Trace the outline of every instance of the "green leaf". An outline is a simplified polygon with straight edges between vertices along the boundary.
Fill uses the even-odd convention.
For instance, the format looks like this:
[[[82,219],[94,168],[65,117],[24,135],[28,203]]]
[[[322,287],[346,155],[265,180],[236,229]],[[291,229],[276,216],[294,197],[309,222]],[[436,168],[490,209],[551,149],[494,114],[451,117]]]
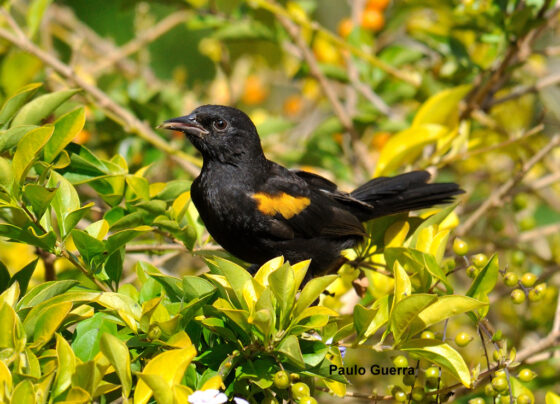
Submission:
[[[101,241],[91,236],[86,232],[82,230],[73,229],[71,233],[72,239],[76,247],[80,253],[84,261],[89,265],[95,257],[100,255],[105,252],[105,244]]]
[[[101,336],[107,333],[113,335],[117,335],[117,326],[113,317],[105,313],[99,312],[89,319],[81,321],[76,327],[75,337],[72,343],[73,350],[78,358],[83,361],[87,361],[93,359],[100,350],[100,344]]]
[[[23,403],[28,404],[36,404],[35,391],[33,384],[30,379],[25,379],[18,383],[13,392],[10,403],[15,404]]]
[[[36,98],[22,107],[14,118],[11,124],[11,127],[26,125],[34,125],[38,124],[72,96],[82,90],[76,89],[69,90],[64,90],[43,95]]]
[[[44,155],[45,161],[49,163],[53,161],[57,156],[76,135],[82,130],[85,123],[85,108],[81,107],[70,112],[62,116],[55,121],[54,124],[55,129],[44,150]]]
[[[56,193],[56,189],[49,189],[39,185],[35,184],[26,184],[23,189],[23,199],[26,204],[31,205],[33,212],[37,218],[41,218],[46,210],[50,204]]]
[[[324,359],[328,351],[328,347],[324,342],[315,340],[301,340],[300,346],[304,362],[307,366],[311,366],[313,367],[319,365]]]
[[[52,1],[53,0],[33,0],[28,8],[27,17],[27,25],[30,38],[33,37],[39,28],[44,14],[46,10]]]
[[[183,292],[185,301],[189,301],[194,298],[199,298],[213,293],[216,291],[216,287],[213,284],[206,280],[197,276],[183,276]]]
[[[63,393],[71,384],[72,375],[75,371],[76,365],[76,359],[73,351],[71,347],[65,339],[58,333],[56,335],[56,347],[57,365],[56,376],[52,390],[52,397],[56,397]]]
[[[32,130],[38,128],[38,126],[32,125],[26,125],[22,126],[16,127],[5,130],[0,131],[0,153],[10,149],[15,146],[16,146],[23,136]]]
[[[17,281],[18,282],[21,295],[24,295],[27,289],[30,280],[32,275],[36,268],[39,258],[32,261],[25,266],[12,276],[8,284],[8,287]]]
[[[472,87],[471,83],[444,90],[430,97],[420,108],[416,114],[412,124],[413,127],[425,124],[438,124],[446,126],[451,129],[458,124],[460,107],[459,109],[459,102],[465,97]]]
[[[472,297],[483,302],[488,302],[489,300],[488,295],[494,288],[498,279],[499,267],[497,255],[493,255],[484,267],[478,274],[466,294],[466,296]],[[488,312],[489,306],[483,306],[478,312],[481,317],[484,317]]]
[[[283,339],[277,347],[277,351],[281,353],[294,365],[300,368],[304,368],[305,364],[302,353],[300,347],[299,342],[297,337],[293,335],[289,335]]]
[[[436,340],[416,339],[407,342],[399,346],[399,350],[407,352],[418,357],[439,365],[446,369],[452,374],[460,380],[464,387],[471,388],[471,377],[469,369],[460,354],[447,344]]]
[[[103,265],[105,272],[109,278],[114,284],[118,286],[121,278],[123,268],[124,258],[125,253],[123,249],[119,249],[111,254],[106,260]]]
[[[105,332],[101,337],[100,342],[100,349],[103,354],[109,361],[115,370],[121,382],[124,397],[128,397],[132,387],[132,382],[130,366],[130,357],[128,349],[125,343],[118,338]]]
[[[375,310],[369,309],[359,304],[355,304],[353,312],[353,324],[359,339],[364,336],[365,332],[373,321],[375,316],[376,312]]]
[[[9,271],[3,262],[0,261],[0,293],[4,291],[9,287],[10,283],[9,283],[11,276],[10,272]]]
[[[52,251],[56,243],[56,235],[51,231],[45,234],[39,235],[35,232],[34,228],[30,226],[24,229],[8,224],[0,224],[0,235],[8,238],[17,241],[33,245],[48,251]]]
[[[126,183],[131,190],[135,197],[133,197],[127,193],[127,201],[134,201],[138,199],[146,200],[146,201],[150,199],[149,190],[149,183],[145,178],[137,176],[131,175],[127,175],[125,178]]]
[[[275,297],[277,302],[277,306],[280,312],[280,327],[284,326],[286,321],[289,317],[290,309],[293,308],[296,291],[294,275],[294,270],[286,263],[269,275],[269,286]]]
[[[48,310],[44,310],[38,318],[35,327],[33,334],[33,347],[39,348],[51,340],[52,337],[58,328],[71,310],[73,306],[71,302],[62,302],[57,304],[49,305]]]
[[[113,234],[109,236],[106,242],[107,252],[110,254],[130,241],[135,238],[144,233],[152,230],[151,226],[139,226],[132,229],[123,230]]]
[[[315,278],[309,281],[304,287],[297,301],[294,309],[293,316],[296,317],[307,307],[315,301],[320,295],[330,284],[336,280],[337,275],[330,275],[326,276]]]
[[[63,238],[69,233],[71,229],[67,229],[66,226],[65,221],[67,214],[80,208],[80,200],[77,191],[71,183],[55,171],[51,171],[51,176],[48,182],[48,186],[53,188],[58,187],[56,194],[51,204],[55,212],[60,229]]]
[[[50,126],[45,126],[34,129],[30,131],[19,141],[15,154],[14,154],[12,166],[14,178],[16,184],[21,184],[25,179],[26,174],[42,149],[54,131],[54,127]]]
[[[423,310],[437,300],[436,296],[428,294],[413,294],[413,295],[404,297],[404,298],[396,303],[391,314],[391,330],[394,336],[395,342],[397,345],[401,340],[402,338],[408,330],[411,324]]]
[[[67,291],[72,287],[80,283],[76,280],[62,280],[60,281],[54,281],[44,282],[34,287],[18,302],[17,307],[18,310],[34,307],[43,302],[55,296],[59,296]]]
[[[435,214],[431,216],[422,222],[416,229],[413,234],[410,238],[409,245],[412,246],[416,246],[420,234],[424,229],[436,224],[440,224],[454,210],[458,203],[455,203],[444,208]]]
[[[5,101],[0,112],[0,127],[5,128],[10,120],[15,114],[36,92],[43,83],[31,83],[21,88],[13,95]]]
[[[230,285],[237,300],[237,305],[243,305],[243,307],[247,309],[247,307],[242,294],[243,287],[246,282],[252,282],[252,276],[242,267],[228,260],[218,257],[214,257],[211,259],[206,259],[212,273],[217,273],[224,276]]]
[[[410,335],[414,335],[420,332],[424,329],[430,326],[453,316],[475,310],[488,305],[488,304],[469,297],[458,295],[450,295],[446,296],[441,296],[433,303],[420,312],[417,317],[412,323],[410,329]]]
[[[64,235],[66,235],[78,224],[80,220],[86,216],[94,205],[94,203],[92,202],[82,207],[77,209],[66,213],[64,220]]]

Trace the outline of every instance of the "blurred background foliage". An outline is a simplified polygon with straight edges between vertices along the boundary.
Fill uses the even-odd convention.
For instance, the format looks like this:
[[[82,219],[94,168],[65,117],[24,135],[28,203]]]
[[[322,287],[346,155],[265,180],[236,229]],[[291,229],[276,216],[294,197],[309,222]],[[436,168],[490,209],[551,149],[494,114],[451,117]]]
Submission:
[[[42,121],[47,124],[79,106],[85,106],[85,127],[72,139],[75,145],[84,145],[103,160],[120,154],[129,173],[140,172],[151,183],[150,196],[160,193],[171,180],[185,191],[202,162],[185,137],[157,132],[153,129],[165,119],[186,114],[204,103],[233,105],[246,111],[256,123],[269,159],[316,172],[350,189],[374,175],[391,175],[417,168],[429,169],[438,181],[456,181],[467,191],[448,227],[469,244],[468,257],[454,256],[449,246],[446,253],[456,288],[467,282],[474,254],[499,255],[501,269],[520,275],[531,272],[549,285],[539,302],[511,305],[511,287],[499,282],[491,298],[490,320],[518,351],[560,330],[560,316],[557,308],[560,253],[560,151],[557,147],[560,113],[560,51],[558,5],[549,0],[328,0],[272,1],[262,0],[76,1],[4,1],[0,21],[0,103],[6,101],[28,83],[43,82],[37,96],[69,88],[84,89]],[[181,243],[167,233],[155,232],[128,245],[122,283],[137,282],[132,266],[142,258],[169,274],[180,275],[198,274],[206,269],[199,255],[223,254],[205,234],[193,211],[195,233]],[[82,228],[112,212],[120,218],[133,211],[129,201],[115,200],[86,184],[77,186],[82,204],[93,201],[96,206],[81,223]],[[530,384],[542,403],[544,391],[557,387],[560,363],[556,353],[536,353],[527,359],[541,376]],[[5,241],[0,246],[0,259],[13,274],[37,256],[36,247]],[[359,299],[352,289],[352,280],[336,282],[331,307],[349,312]],[[356,392],[387,394],[386,385],[399,382],[397,378],[349,378]],[[40,261],[41,269],[52,266],[58,280],[83,276],[68,260],[59,257],[53,262]],[[347,362],[390,363],[390,357],[361,348],[348,353]],[[466,317],[445,329],[434,327],[439,336],[475,331]],[[469,365],[482,361],[480,345],[470,345],[462,351]],[[33,282],[40,283],[47,271],[36,270]]]

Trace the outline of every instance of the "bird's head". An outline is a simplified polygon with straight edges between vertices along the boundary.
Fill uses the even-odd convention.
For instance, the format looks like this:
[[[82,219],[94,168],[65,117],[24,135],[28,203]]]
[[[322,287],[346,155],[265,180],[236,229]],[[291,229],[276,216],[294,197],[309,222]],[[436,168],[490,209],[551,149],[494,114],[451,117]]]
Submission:
[[[183,132],[191,142],[201,153],[205,161],[218,161],[229,164],[238,165],[244,161],[252,161],[264,157],[258,134],[253,122],[244,112],[232,107],[217,105],[204,105],[197,108],[188,115],[167,120],[158,127],[160,128]]]

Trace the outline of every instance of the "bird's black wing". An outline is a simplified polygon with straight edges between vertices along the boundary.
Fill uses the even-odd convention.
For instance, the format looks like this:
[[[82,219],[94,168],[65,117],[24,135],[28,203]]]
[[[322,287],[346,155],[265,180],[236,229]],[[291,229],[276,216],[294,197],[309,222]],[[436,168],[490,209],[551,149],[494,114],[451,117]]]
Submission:
[[[267,217],[272,237],[284,239],[293,238],[333,237],[360,237],[365,235],[363,227],[358,219],[333,197],[338,192],[335,184],[319,176],[309,173],[293,172],[275,164],[266,180],[253,195],[260,213]]]

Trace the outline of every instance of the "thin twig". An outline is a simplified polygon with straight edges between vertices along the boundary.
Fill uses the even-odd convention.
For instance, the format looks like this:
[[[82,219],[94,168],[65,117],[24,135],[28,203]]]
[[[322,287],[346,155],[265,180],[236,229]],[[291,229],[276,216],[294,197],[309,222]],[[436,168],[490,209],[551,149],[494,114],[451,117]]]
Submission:
[[[146,244],[139,244],[135,245],[128,245],[126,248],[126,252],[130,253],[134,253],[154,251],[189,251],[181,244],[160,244],[156,245]]]
[[[159,136],[145,123],[141,121],[132,113],[115,102],[104,92],[81,77],[69,66],[60,61],[59,59],[36,46],[30,39],[26,37],[19,28],[15,30],[15,35],[0,27],[0,37],[5,39],[17,46],[22,50],[35,56],[66,78],[80,87],[88,94],[92,97],[99,107],[103,109],[112,117],[116,120],[128,131],[134,133],[157,148],[171,155],[177,156],[185,160],[183,167],[193,176],[198,175],[199,170],[195,164],[201,165],[199,160],[192,157],[175,148],[166,142]],[[17,24],[10,14],[5,10],[0,11],[12,27],[17,27]]]
[[[555,134],[547,144],[543,147],[530,159],[525,163],[519,172],[514,175],[511,179],[506,182],[490,195],[479,207],[457,230],[457,233],[460,237],[469,232],[488,210],[495,206],[498,206],[505,196],[520,182],[530,169],[534,166],[552,150],[560,144],[560,134]]]
[[[508,94],[500,98],[495,99],[488,103],[488,106],[491,107],[520,97],[526,94],[540,91],[544,88],[555,85],[560,83],[560,73],[556,73],[551,75],[544,77],[540,79],[533,85],[520,87],[513,90]]]

